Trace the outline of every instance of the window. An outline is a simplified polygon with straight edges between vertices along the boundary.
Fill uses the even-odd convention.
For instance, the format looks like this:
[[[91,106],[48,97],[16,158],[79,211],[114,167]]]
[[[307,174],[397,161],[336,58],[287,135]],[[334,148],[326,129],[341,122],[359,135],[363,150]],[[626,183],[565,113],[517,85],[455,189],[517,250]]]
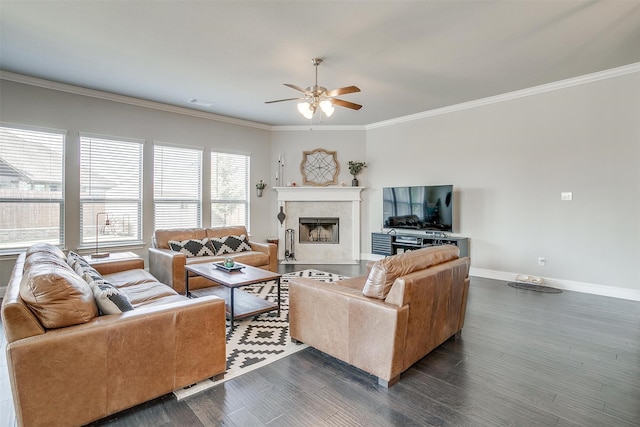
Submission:
[[[156,144],[154,148],[154,216],[156,229],[197,227],[201,227],[202,195],[202,150],[169,146]]]
[[[211,226],[243,225],[248,228],[248,211],[249,195],[248,186],[249,156],[236,154],[219,153],[211,152]]]
[[[1,126],[0,131],[0,212],[0,251],[6,251],[25,248],[36,242],[46,242],[60,246],[64,246],[64,151],[65,133],[60,131],[29,130],[18,128]]]
[[[97,244],[98,239],[102,246],[142,242],[141,216],[142,212],[141,202],[142,198],[142,163],[143,143],[139,141],[109,139],[80,134],[80,191],[81,245],[86,246]]]

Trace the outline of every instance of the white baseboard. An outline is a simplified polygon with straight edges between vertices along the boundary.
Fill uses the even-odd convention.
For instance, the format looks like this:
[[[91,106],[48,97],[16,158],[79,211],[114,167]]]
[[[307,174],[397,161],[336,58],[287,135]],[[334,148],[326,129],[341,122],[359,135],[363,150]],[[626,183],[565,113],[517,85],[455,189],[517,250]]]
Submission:
[[[559,289],[592,294],[635,301],[640,301],[640,290],[616,287],[568,280],[544,277],[544,284]],[[513,273],[470,267],[470,276],[486,278],[504,281],[515,281],[517,274]]]

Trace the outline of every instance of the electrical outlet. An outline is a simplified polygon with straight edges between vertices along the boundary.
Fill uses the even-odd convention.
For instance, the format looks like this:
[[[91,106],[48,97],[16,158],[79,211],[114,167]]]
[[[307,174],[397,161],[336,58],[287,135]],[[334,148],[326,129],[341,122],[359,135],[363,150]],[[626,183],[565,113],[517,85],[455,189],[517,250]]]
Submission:
[[[543,266],[545,265],[547,261],[546,258],[542,257],[539,257],[538,260],[538,264],[539,266]]]
[[[561,201],[572,201],[572,192],[561,192]]]

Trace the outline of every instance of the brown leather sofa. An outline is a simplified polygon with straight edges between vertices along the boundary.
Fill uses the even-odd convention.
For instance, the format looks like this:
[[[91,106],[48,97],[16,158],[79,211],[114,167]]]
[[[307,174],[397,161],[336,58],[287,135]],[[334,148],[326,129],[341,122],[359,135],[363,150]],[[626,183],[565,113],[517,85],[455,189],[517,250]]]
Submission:
[[[17,260],[2,302],[2,320],[7,342],[6,352],[9,376],[18,424],[25,426],[66,426],[86,424],[210,377],[221,377],[226,370],[225,315],[224,300],[214,297],[188,299],[158,281],[142,268],[141,262],[104,263],[99,269],[103,279],[111,283],[128,298],[133,309],[116,314],[100,315],[88,283],[62,260],[54,260],[35,254],[22,253]]]
[[[185,265],[192,264],[222,261],[230,256],[237,262],[275,272],[277,271],[277,246],[271,243],[249,242],[251,250],[215,256],[201,256],[189,257],[184,253],[172,250],[169,246],[169,241],[184,241],[190,239],[196,239],[215,238],[219,239],[229,236],[248,236],[245,226],[228,226],[230,227],[177,229],[159,229],[155,231],[152,245],[149,249],[149,271],[162,282],[172,287],[179,293],[185,293]],[[192,278],[190,275],[189,284],[190,290],[211,286],[211,282],[203,277],[198,276]]]
[[[459,258],[459,250],[455,245],[426,248],[389,257],[372,264],[369,275],[328,283],[302,278],[295,278],[289,281],[290,333],[292,340],[302,342],[378,377],[379,384],[388,388],[400,379],[400,374],[448,339],[460,332],[464,324],[468,287],[469,258]]]

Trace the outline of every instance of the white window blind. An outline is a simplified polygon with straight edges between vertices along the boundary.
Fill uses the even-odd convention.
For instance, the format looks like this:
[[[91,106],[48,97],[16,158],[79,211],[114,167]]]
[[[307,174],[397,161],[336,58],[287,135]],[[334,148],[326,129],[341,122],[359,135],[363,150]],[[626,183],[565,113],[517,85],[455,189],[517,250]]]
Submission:
[[[211,152],[211,226],[243,225],[248,228],[249,182],[249,156],[237,154],[219,153]]]
[[[154,144],[154,217],[156,229],[201,227],[202,197],[202,150]]]
[[[0,213],[0,252],[7,252],[17,249],[23,249],[37,242],[46,242],[60,246],[64,246],[64,149],[65,133],[59,132],[32,130],[1,126],[0,131]]]
[[[80,143],[80,175],[81,243],[84,247],[96,244],[98,238],[101,246],[113,246],[119,244],[142,243],[142,228],[141,224],[142,208],[142,163],[143,145],[141,141],[133,141],[110,139],[81,134]]]

